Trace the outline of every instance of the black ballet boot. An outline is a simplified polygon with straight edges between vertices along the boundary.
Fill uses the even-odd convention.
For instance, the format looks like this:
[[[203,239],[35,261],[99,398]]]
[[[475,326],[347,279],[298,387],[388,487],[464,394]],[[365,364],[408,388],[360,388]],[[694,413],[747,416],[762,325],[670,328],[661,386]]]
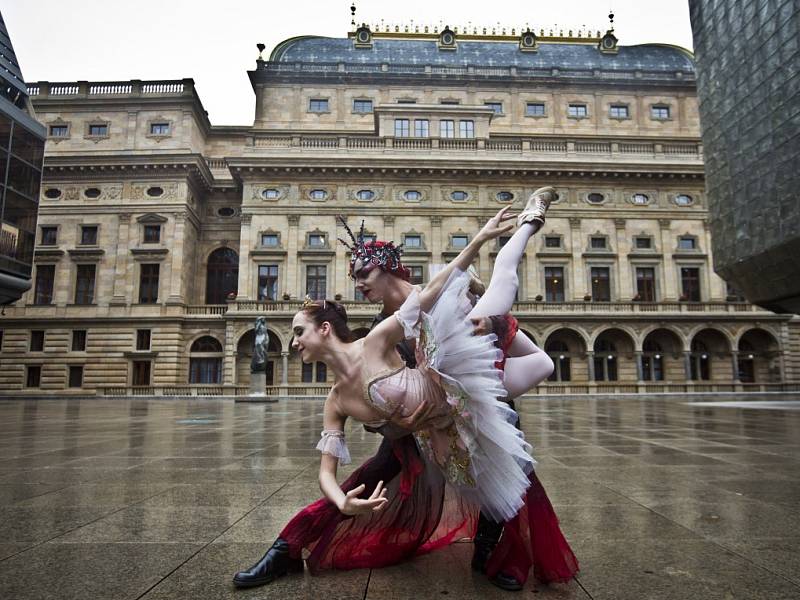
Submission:
[[[471,565],[474,570],[485,574],[486,565],[491,554],[498,542],[502,532],[503,524],[495,522],[486,517],[483,513],[480,513],[476,532],[474,540],[474,551]]]
[[[302,572],[304,567],[302,559],[294,559],[290,557],[288,543],[281,538],[277,538],[272,546],[258,562],[247,570],[236,573],[233,579],[236,588],[245,588],[254,587],[266,584],[281,576],[291,572]]]
[[[502,534],[503,524],[494,522],[480,513],[476,534],[474,540],[474,551],[472,561],[472,569],[485,574],[487,563]],[[524,587],[514,576],[500,572],[490,579],[491,583],[507,591],[521,591]]]

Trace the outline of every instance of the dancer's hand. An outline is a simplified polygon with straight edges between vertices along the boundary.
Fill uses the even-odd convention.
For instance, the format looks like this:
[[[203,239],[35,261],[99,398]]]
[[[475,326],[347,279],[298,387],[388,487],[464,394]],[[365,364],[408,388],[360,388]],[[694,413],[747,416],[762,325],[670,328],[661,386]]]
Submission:
[[[516,215],[508,214],[511,206],[505,206],[493,217],[492,217],[476,235],[475,240],[481,243],[498,237],[514,228],[515,222],[508,223],[508,221],[516,218]]]
[[[471,321],[473,325],[473,335],[478,336],[484,336],[493,333],[493,328],[491,319],[488,317],[480,317],[478,318],[472,318]]]
[[[393,423],[409,431],[413,432],[420,428],[421,424],[427,420],[431,413],[434,407],[434,403],[423,400],[417,408],[409,415],[393,419]]]
[[[364,483],[359,486],[346,493],[340,510],[343,514],[351,516],[361,514],[367,514],[371,512],[377,512],[383,509],[389,501],[386,497],[386,489],[383,485],[383,481],[379,481],[375,489],[368,499],[361,499],[357,496],[362,493],[366,487]]]

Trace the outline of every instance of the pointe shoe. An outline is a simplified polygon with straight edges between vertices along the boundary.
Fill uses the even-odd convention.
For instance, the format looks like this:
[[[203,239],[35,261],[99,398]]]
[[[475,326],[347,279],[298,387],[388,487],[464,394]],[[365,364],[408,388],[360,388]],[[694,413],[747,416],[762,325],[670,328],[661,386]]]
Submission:
[[[551,186],[547,186],[538,189],[531,194],[528,200],[525,209],[517,216],[517,225],[520,226],[524,223],[530,223],[534,225],[538,231],[545,222],[545,215],[551,203],[556,197],[556,190]]]
[[[304,567],[302,559],[294,559],[289,556],[289,547],[287,542],[278,537],[272,546],[258,562],[247,570],[236,573],[233,579],[234,585],[238,588],[248,588],[266,584],[281,576],[291,572],[302,572]]]

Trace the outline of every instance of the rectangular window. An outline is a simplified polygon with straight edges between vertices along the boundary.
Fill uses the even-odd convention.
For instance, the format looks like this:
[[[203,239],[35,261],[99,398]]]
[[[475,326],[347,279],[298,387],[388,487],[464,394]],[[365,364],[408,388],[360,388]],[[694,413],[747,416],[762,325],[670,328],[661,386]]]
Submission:
[[[308,246],[316,248],[325,247],[326,243],[326,236],[323,234],[308,234]]]
[[[545,104],[542,102],[527,102],[526,105],[526,116],[545,116]]]
[[[41,305],[51,304],[53,301],[53,295],[55,271],[55,265],[50,265],[40,264],[36,266],[36,276],[35,285],[34,304]]]
[[[73,330],[72,333],[71,350],[75,352],[84,352],[86,349],[87,330]]]
[[[421,285],[423,282],[423,267],[420,265],[409,265],[410,277],[409,282],[413,285]]]
[[[326,296],[327,282],[327,267],[324,265],[308,265],[306,268],[306,294],[313,299],[324,299]]]
[[[146,386],[150,385],[151,379],[151,361],[132,361],[132,386]]]
[[[700,269],[696,267],[681,267],[680,271],[682,290],[682,295],[687,301],[700,302],[701,300],[700,285]]]
[[[82,387],[83,383],[83,366],[69,366],[68,388],[78,388]]]
[[[503,108],[501,102],[484,102],[485,107],[489,108],[496,114],[503,114]]]
[[[52,246],[57,244],[57,234],[58,228],[54,226],[42,226],[40,229],[40,245],[47,246]]]
[[[613,118],[625,119],[629,118],[629,109],[627,105],[610,105],[610,112],[609,116]]]
[[[455,138],[454,129],[454,120],[440,120],[440,138]]]
[[[637,294],[641,301],[652,302],[656,301],[655,284],[655,269],[651,267],[636,267],[636,276]]]
[[[451,236],[451,246],[454,248],[463,248],[467,246],[469,239],[467,235],[456,234]]]
[[[607,239],[603,236],[591,236],[590,239],[590,247],[593,249],[607,249]]]
[[[89,124],[88,135],[91,136],[108,136],[108,125],[104,124]]]
[[[159,243],[160,239],[161,225],[145,225],[143,232],[143,243]]]
[[[610,271],[609,267],[591,267],[591,293],[593,301],[610,301]]]
[[[327,378],[327,368],[325,364],[321,362],[317,362],[315,363],[303,363],[302,368],[301,379],[303,383],[321,382],[325,382]]]
[[[563,267],[545,267],[545,284],[546,300],[550,302],[563,302],[565,298],[564,271]]]
[[[452,99],[447,99],[443,100],[440,100],[440,105],[460,105],[460,100]]]
[[[395,119],[395,128],[394,135],[399,138],[406,137],[410,137],[410,123],[409,119]]]
[[[136,351],[149,351],[151,348],[151,329],[137,329],[136,332]]]
[[[313,98],[309,100],[309,112],[329,112],[329,103],[328,99],[313,99]]]
[[[648,237],[635,237],[635,249],[652,249],[652,238]]]
[[[413,235],[405,235],[403,239],[403,243],[404,247],[408,249],[415,248],[421,248],[422,244],[421,235],[411,234]]]
[[[353,112],[358,113],[373,113],[373,104],[372,100],[358,99],[353,100]]]
[[[258,301],[275,301],[278,297],[278,265],[259,265],[258,270]]]
[[[31,365],[27,367],[26,380],[26,387],[31,388],[36,388],[40,387],[41,379],[41,366],[37,365],[35,366]]]
[[[261,245],[267,247],[275,247],[279,246],[279,235],[275,233],[270,233],[266,234],[261,234]]]
[[[416,104],[416,100],[414,99],[398,99],[396,104]]]
[[[470,120],[459,120],[460,132],[460,138],[474,138],[474,121]]]
[[[139,303],[156,303],[158,298],[159,278],[160,265],[156,263],[154,264],[141,264],[140,269],[139,298]]]
[[[561,248],[561,236],[545,236],[545,248]]]
[[[414,137],[421,137],[425,138],[429,137],[429,120],[425,119],[415,119],[414,124]]]
[[[667,106],[651,106],[651,118],[658,120],[666,120],[670,118],[670,108]]]
[[[170,131],[169,123],[163,122],[157,123],[150,123],[150,135],[169,135]]]
[[[49,137],[68,137],[68,125],[49,125]]]
[[[92,264],[79,264],[76,269],[76,279],[74,304],[85,305],[92,304],[94,300],[96,265]]]
[[[568,116],[578,118],[582,118],[587,117],[588,113],[587,106],[586,104],[568,104]]]
[[[313,363],[302,363],[301,381],[304,383],[309,383],[313,382]]]
[[[695,250],[697,247],[697,242],[696,238],[688,236],[680,236],[678,242],[678,249],[683,250]]]
[[[81,226],[81,230],[80,245],[97,245],[98,226]]]
[[[40,352],[44,351],[45,339],[45,330],[31,330],[29,352]]]

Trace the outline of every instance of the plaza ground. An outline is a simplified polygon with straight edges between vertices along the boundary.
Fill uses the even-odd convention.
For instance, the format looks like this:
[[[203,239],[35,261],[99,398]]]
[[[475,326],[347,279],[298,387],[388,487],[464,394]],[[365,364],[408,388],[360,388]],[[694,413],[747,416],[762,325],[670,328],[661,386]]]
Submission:
[[[783,396],[738,403],[742,398],[523,399],[519,404],[525,434],[534,444],[540,475],[582,566],[578,580],[567,585],[541,586],[532,579],[520,596],[499,590],[469,569],[470,543],[458,543],[445,550],[386,569],[289,576],[263,588],[235,591],[230,576],[258,559],[293,513],[318,497],[316,444],[321,428],[321,401],[295,398],[272,404],[235,403],[229,400],[162,400],[154,399],[1,401],[0,415],[0,597],[11,600],[125,599],[380,598],[523,598],[668,599],[762,598],[773,600],[800,596],[800,402]],[[347,439],[356,465],[372,454],[380,440],[351,423]]]

